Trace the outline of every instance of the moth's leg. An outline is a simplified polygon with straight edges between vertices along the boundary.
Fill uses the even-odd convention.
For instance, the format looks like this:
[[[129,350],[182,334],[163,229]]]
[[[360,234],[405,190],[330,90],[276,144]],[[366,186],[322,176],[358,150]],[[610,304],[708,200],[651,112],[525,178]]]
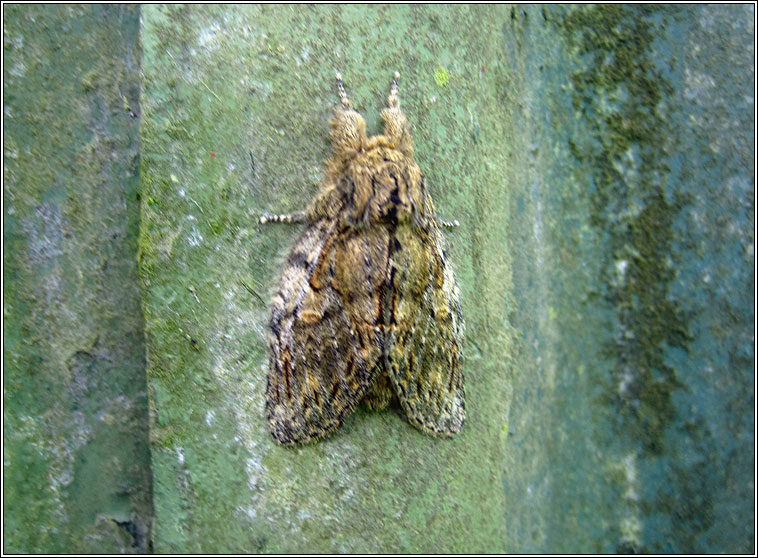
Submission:
[[[305,210],[288,214],[273,214],[264,213],[259,219],[259,223],[264,224],[273,222],[278,223],[299,223],[304,221],[307,214]]]
[[[342,79],[342,76],[340,72],[336,72],[335,78],[337,83],[338,91],[340,98],[340,100],[345,110],[350,110],[350,103],[346,93]]]
[[[458,220],[447,221],[441,219],[437,219],[437,223],[442,226],[448,228],[455,228],[459,226],[460,226],[460,224]]]

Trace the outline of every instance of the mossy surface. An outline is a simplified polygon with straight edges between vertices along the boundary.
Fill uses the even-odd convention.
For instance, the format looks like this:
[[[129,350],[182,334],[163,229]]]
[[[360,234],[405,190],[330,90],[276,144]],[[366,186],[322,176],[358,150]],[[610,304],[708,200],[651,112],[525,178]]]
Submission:
[[[615,312],[608,325],[613,334],[602,351],[613,359],[602,397],[611,412],[611,424],[636,472],[634,499],[625,491],[626,507],[638,509],[637,538],[623,533],[619,548],[663,552],[751,552],[754,533],[744,515],[751,516],[752,498],[739,490],[727,496],[723,488],[750,482],[745,472],[752,468],[754,429],[744,422],[754,404],[753,349],[754,184],[751,86],[752,80],[753,8],[610,6],[573,11],[562,22],[568,41],[582,58],[584,67],[572,74],[572,103],[585,122],[586,137],[570,145],[575,158],[588,172],[589,218],[605,260],[599,278],[604,288],[597,293]]]
[[[749,418],[753,404],[753,228],[754,186],[751,82],[752,8],[601,6],[544,10],[537,19],[530,10],[512,12],[513,27],[520,26],[524,56],[524,110],[516,115],[516,136],[524,136],[520,179],[512,183],[512,243],[517,309],[512,322],[524,336],[518,360],[526,374],[517,375],[509,427],[515,445],[520,446],[516,467],[540,470],[539,481],[524,486],[519,479],[508,479],[509,511],[529,549],[568,552],[752,552],[752,448],[755,430]],[[544,36],[544,21],[566,42],[560,47]],[[520,502],[536,512],[518,512],[509,505]],[[534,437],[545,440],[545,450],[532,446]],[[603,509],[602,518],[588,511]]]
[[[164,550],[346,551],[350,552],[511,550],[525,552],[708,551],[749,549],[751,539],[739,516],[752,510],[742,492],[718,489],[750,481],[750,405],[750,385],[752,303],[747,294],[752,262],[752,191],[745,81],[724,69],[726,60],[750,61],[739,39],[703,41],[728,28],[748,43],[747,13],[727,8],[650,9],[646,7],[322,7],[314,8],[149,8],[145,16],[144,224],[141,245],[146,297],[156,474],[157,540]],[[414,128],[418,156],[441,215],[464,223],[449,236],[467,321],[467,424],[453,442],[425,439],[392,413],[356,412],[335,436],[315,445],[288,451],[273,445],[262,417],[267,364],[264,340],[268,298],[298,227],[256,225],[257,215],[302,209],[313,194],[329,149],[325,127],[336,101],[332,75],[341,71],[351,98],[375,131],[392,71],[401,70],[401,98]],[[704,215],[717,183],[730,188],[713,215]],[[722,400],[708,371],[717,369],[734,397]],[[732,105],[719,102],[705,83],[726,86]],[[707,331],[729,340],[728,356],[714,344]],[[686,166],[682,153],[703,163],[702,176]],[[728,155],[717,148],[738,121]],[[721,263],[728,253],[739,258],[731,271]],[[699,116],[686,113],[693,98],[702,106]]]
[[[150,549],[153,487],[157,552],[596,552],[752,553],[754,538],[754,97],[754,6],[400,6],[147,6],[141,10],[110,6],[5,7],[4,16],[4,552],[124,552]],[[468,420],[455,440],[426,438],[394,413],[359,410],[330,439],[293,450],[275,446],[264,419],[268,303],[288,249],[303,229],[297,225],[257,224],[260,214],[301,210],[313,195],[329,150],[328,123],[337,100],[333,77],[340,70],[352,101],[376,133],[394,70],[401,71],[400,95],[440,218],[462,222],[446,234],[466,319],[465,364]],[[153,470],[146,440],[149,412]]]
[[[139,219],[139,129],[135,111],[139,111],[139,10],[134,7],[102,6],[4,6],[4,191],[4,354],[4,553],[116,553],[148,550],[152,513],[143,328],[136,260]]]
[[[618,410],[619,428],[640,441],[646,454],[660,454],[663,450],[665,427],[675,414],[673,393],[683,387],[673,368],[663,361],[665,345],[686,349],[689,338],[688,325],[678,301],[667,296],[679,254],[672,252],[673,222],[690,197],[680,189],[670,187],[667,195],[669,161],[660,154],[671,142],[674,126],[659,107],[662,102],[671,98],[674,90],[651,59],[655,24],[649,19],[662,11],[631,10],[619,5],[605,9],[574,11],[563,22],[576,49],[589,59],[588,69],[572,74],[573,109],[586,116],[588,135],[595,141],[586,145],[570,144],[574,157],[592,167],[592,183],[588,191],[591,225],[600,232],[600,240],[613,258],[601,271],[601,280],[610,287],[603,295],[615,309],[620,338],[611,350],[616,361],[608,389],[609,403]]]
[[[144,9],[143,225],[140,247],[145,293],[156,504],[156,549],[168,552],[473,552],[505,550],[504,496],[500,487],[505,439],[499,437],[508,400],[512,332],[506,318],[511,301],[510,268],[502,246],[506,236],[507,190],[502,182],[505,108],[497,105],[494,94],[495,73],[481,73],[484,62],[498,59],[499,45],[488,40],[500,32],[492,8],[324,6],[150,7]],[[449,233],[450,257],[460,283],[467,324],[466,366],[468,422],[453,441],[424,437],[394,412],[357,411],[337,433],[322,442],[294,450],[275,446],[263,416],[268,361],[265,333],[271,295],[288,249],[300,232],[299,226],[257,224],[260,214],[301,210],[313,195],[329,152],[328,123],[338,99],[333,76],[339,69],[352,102],[367,118],[369,129],[375,134],[395,69],[401,72],[400,93],[404,109],[412,123],[418,160],[425,173],[441,217],[459,219],[464,225]],[[483,28],[481,37],[463,37],[447,31],[466,22]],[[444,88],[438,84],[440,67],[448,72]]]

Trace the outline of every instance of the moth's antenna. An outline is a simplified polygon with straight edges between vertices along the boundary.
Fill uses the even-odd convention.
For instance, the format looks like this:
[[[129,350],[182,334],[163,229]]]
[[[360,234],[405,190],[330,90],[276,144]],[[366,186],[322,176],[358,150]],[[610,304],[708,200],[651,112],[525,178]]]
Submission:
[[[400,75],[398,71],[395,71],[393,78],[393,82],[388,100],[389,107],[399,107],[398,82]]]
[[[346,108],[350,108],[350,103],[347,97],[342,80],[342,76],[340,72],[337,72],[335,78],[336,76],[337,85],[340,98],[342,105]]]

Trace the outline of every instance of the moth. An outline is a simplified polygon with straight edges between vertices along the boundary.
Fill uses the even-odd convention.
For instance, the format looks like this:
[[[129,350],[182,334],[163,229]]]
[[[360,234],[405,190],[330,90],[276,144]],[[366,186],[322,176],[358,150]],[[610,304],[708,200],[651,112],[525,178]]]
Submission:
[[[319,440],[338,428],[362,401],[369,409],[399,408],[409,423],[426,434],[448,438],[459,432],[465,417],[462,359],[464,328],[457,286],[444,250],[441,227],[457,225],[438,220],[420,168],[415,161],[409,123],[400,108],[397,71],[388,98],[388,107],[381,112],[385,134],[367,137],[365,120],[350,106],[340,74],[336,74],[340,103],[331,122],[332,157],[326,162],[324,177],[316,196],[305,211],[287,215],[263,215],[260,222],[305,222],[308,227],[291,249],[272,303],[269,334],[270,364],[266,393],[267,418],[274,439],[285,447]]]

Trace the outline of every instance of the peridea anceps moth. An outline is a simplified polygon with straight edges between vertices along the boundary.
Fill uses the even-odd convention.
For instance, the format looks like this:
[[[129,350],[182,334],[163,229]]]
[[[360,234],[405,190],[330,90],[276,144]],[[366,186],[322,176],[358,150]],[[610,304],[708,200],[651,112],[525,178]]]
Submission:
[[[336,79],[341,100],[331,124],[333,156],[328,160],[320,190],[306,211],[288,215],[264,215],[259,221],[307,222],[307,228],[291,249],[272,304],[269,335],[270,365],[266,394],[268,423],[276,441],[286,446],[310,442],[326,436],[339,427],[360,401],[373,410],[398,405],[408,422],[426,434],[448,438],[459,432],[465,417],[463,376],[461,365],[464,326],[453,273],[444,250],[440,227],[451,224],[438,220],[420,168],[415,161],[409,124],[400,106],[396,72],[386,108],[380,114],[385,123],[384,134],[367,138],[365,120],[351,108],[339,74]]]

